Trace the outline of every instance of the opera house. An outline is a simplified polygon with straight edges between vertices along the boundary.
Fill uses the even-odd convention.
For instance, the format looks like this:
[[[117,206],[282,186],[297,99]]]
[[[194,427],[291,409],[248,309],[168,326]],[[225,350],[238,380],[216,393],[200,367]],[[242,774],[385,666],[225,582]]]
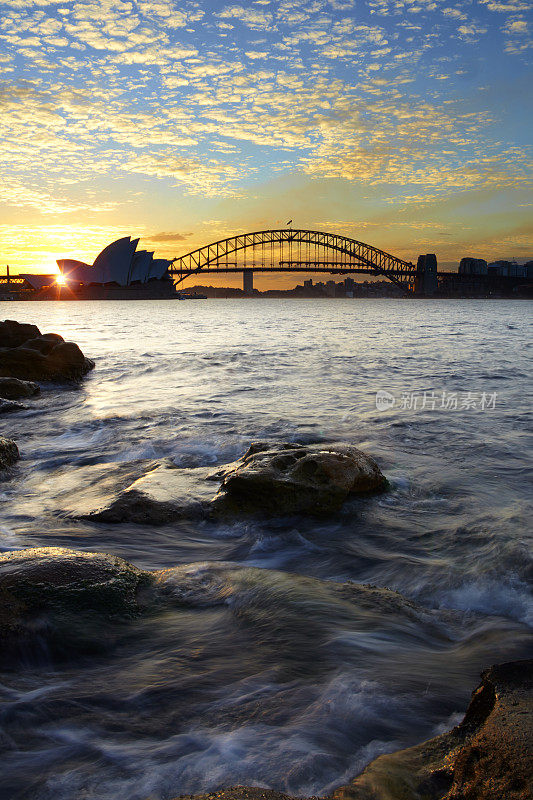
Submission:
[[[72,259],[61,259],[57,260],[58,267],[63,276],[71,287],[77,286],[100,285],[98,286],[113,285],[124,287],[146,284],[153,281],[164,281],[168,284],[171,280],[168,271],[171,261],[163,259],[154,259],[154,253],[144,250],[136,251],[139,239],[132,240],[129,236],[117,240],[105,247],[97,257],[92,265]]]

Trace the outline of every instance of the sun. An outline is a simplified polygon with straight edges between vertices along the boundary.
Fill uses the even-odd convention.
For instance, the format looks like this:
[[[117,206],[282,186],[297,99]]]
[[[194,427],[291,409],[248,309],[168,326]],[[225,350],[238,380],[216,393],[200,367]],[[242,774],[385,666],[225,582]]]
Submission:
[[[56,284],[60,285],[62,286],[67,284],[67,279],[63,274],[59,274],[56,278],[55,280]]]

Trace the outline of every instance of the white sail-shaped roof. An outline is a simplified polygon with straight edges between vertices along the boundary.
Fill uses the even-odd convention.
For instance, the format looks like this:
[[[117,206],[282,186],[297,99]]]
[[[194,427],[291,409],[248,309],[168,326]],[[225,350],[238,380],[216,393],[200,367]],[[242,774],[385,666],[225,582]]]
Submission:
[[[139,239],[131,241],[129,237],[124,237],[112,243],[103,249],[94,261],[93,268],[95,272],[94,282],[103,283],[115,282],[122,286],[127,285],[132,261]]]
[[[171,262],[164,259],[153,259],[153,253],[143,250],[135,253],[139,239],[132,240],[129,236],[117,240],[105,247],[97,257],[92,266],[73,259],[61,259],[57,261],[61,273],[75,283],[88,284],[97,284],[116,283],[122,286],[126,286],[135,281],[143,283],[154,278],[161,279],[165,274]]]
[[[154,259],[151,264],[150,272],[148,278],[154,278],[161,279],[166,272],[170,264],[170,261],[165,259]]]
[[[93,274],[93,267],[83,262],[72,259],[62,259],[57,261],[58,266],[62,274],[74,282],[81,283],[87,283],[94,282]]]
[[[153,258],[153,252],[143,251],[136,252],[134,257],[130,276],[129,283],[136,281],[144,283],[147,281]]]

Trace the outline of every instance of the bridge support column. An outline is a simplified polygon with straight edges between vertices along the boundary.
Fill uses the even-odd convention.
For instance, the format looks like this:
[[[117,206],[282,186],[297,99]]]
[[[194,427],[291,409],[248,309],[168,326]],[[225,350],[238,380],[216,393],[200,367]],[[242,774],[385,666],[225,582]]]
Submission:
[[[435,254],[427,254],[418,256],[417,267],[417,274],[415,280],[415,294],[422,296],[432,296],[438,288],[437,271],[437,260]]]
[[[245,295],[249,296],[253,295],[253,269],[243,269],[243,290]]]

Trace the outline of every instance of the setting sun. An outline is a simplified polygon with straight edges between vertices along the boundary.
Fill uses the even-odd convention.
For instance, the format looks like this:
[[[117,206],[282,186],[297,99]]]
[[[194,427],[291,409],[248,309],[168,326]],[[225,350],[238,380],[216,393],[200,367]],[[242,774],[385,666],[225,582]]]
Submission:
[[[64,275],[60,274],[56,277],[55,281],[57,285],[63,286],[67,284],[67,279]]]

